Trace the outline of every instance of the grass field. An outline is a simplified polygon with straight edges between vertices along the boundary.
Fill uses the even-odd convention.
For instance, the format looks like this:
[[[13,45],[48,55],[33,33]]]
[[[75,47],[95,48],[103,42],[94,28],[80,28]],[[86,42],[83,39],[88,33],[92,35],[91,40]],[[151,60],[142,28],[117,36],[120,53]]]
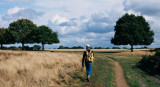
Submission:
[[[61,53],[55,53],[47,52],[39,51],[41,52],[27,51],[4,51],[0,50],[0,87],[50,87],[54,86],[58,87],[65,86],[70,83],[70,82],[72,79],[72,73],[76,71],[80,70],[81,66],[81,59],[82,55],[75,54]]]
[[[147,49],[140,50],[138,49],[134,50],[131,54],[130,50],[114,49],[98,49],[94,50],[95,55],[95,59],[94,59],[91,77],[91,81],[89,82],[86,81],[86,75],[85,68],[81,69],[81,60],[84,49],[80,50],[69,49],[61,50],[55,50],[57,49],[49,50],[48,49],[45,51],[10,51],[0,50],[0,87],[65,87],[63,86],[72,87],[117,87],[114,62],[119,62],[121,67],[122,67],[124,72],[124,76],[126,80],[128,85],[131,87],[160,87],[160,79],[156,78],[160,76],[151,76],[147,74],[141,70],[136,66],[137,62],[142,59],[142,55],[154,55],[154,52],[149,52],[149,50]]]

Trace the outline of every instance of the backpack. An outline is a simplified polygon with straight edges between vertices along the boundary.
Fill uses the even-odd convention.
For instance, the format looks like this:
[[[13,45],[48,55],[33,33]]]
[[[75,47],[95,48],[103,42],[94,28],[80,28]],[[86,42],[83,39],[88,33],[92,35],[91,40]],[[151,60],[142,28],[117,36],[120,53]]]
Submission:
[[[88,52],[87,50],[86,53],[86,61],[88,62],[92,62],[94,57],[93,56],[93,51]]]

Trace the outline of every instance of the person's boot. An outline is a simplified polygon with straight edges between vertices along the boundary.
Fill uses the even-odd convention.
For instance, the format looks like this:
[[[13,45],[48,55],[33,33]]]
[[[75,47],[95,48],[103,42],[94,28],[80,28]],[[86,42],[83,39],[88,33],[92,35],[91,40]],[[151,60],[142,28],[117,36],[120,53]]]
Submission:
[[[88,83],[90,80],[90,76],[88,74],[87,79]]]

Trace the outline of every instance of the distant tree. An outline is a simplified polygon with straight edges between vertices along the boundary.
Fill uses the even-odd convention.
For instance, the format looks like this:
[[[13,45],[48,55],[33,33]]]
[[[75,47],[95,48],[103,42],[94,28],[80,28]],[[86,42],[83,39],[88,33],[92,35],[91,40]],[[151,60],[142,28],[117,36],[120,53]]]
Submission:
[[[123,47],[123,49],[129,49],[127,47]]]
[[[79,46],[78,47],[74,46],[70,49],[85,49],[83,47]]]
[[[11,44],[15,43],[15,38],[11,32],[6,28],[0,28],[0,38],[1,50],[3,48],[3,44]]]
[[[53,30],[48,27],[49,26],[41,25],[43,26],[39,26],[37,29],[33,30],[30,34],[28,34],[29,39],[30,37],[30,41],[28,42],[33,43],[41,43],[42,45],[42,50],[44,50],[44,45],[47,44],[59,43],[60,42],[58,38],[58,34],[57,33],[52,31]]]
[[[62,44],[61,47],[60,45],[58,49],[64,49],[64,46]]]
[[[106,48],[104,49],[111,49],[108,47]]]
[[[34,45],[33,48],[33,50],[40,50],[41,48],[42,47],[38,45]]]
[[[115,33],[114,37],[111,39],[111,43],[115,45],[130,45],[131,47],[131,52],[133,52],[133,45],[150,45],[154,40],[153,38],[154,34],[154,33],[151,29],[150,31],[150,27],[148,23],[143,16],[136,16],[133,14],[130,15],[126,13],[126,14],[121,17],[121,19],[120,17],[116,23],[115,30],[114,28]]]
[[[93,47],[90,47],[90,49],[93,49]]]
[[[66,47],[63,48],[66,49],[70,49],[72,48]]]
[[[112,49],[122,49],[119,47],[112,47]]]
[[[96,47],[93,49],[105,49],[102,47]]]
[[[37,27],[31,20],[27,19],[18,19],[18,20],[11,23],[10,22],[9,28],[13,33],[14,37],[16,37],[16,42],[20,43],[19,42],[22,44],[22,51],[24,49],[24,45],[25,43],[29,43],[30,40],[29,39],[27,36],[31,31],[37,28]]]

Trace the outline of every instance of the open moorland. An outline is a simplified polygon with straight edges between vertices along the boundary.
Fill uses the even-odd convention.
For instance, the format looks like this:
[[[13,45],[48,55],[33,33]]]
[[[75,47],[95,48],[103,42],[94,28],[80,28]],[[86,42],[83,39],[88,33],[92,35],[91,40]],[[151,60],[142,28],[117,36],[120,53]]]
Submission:
[[[0,50],[0,87],[67,87],[121,87],[160,87],[160,76],[158,75],[154,75],[156,76],[149,75],[140,69],[136,66],[138,62],[142,59],[142,55],[153,55],[156,53],[154,52],[150,52],[149,49],[135,49],[134,52],[130,52],[130,50],[126,49],[93,49],[95,56],[93,64],[92,72],[91,77],[91,81],[89,82],[86,81],[86,75],[85,68],[81,68],[81,61],[84,49],[80,50],[70,49],[47,49],[44,51],[20,51],[4,50]]]

